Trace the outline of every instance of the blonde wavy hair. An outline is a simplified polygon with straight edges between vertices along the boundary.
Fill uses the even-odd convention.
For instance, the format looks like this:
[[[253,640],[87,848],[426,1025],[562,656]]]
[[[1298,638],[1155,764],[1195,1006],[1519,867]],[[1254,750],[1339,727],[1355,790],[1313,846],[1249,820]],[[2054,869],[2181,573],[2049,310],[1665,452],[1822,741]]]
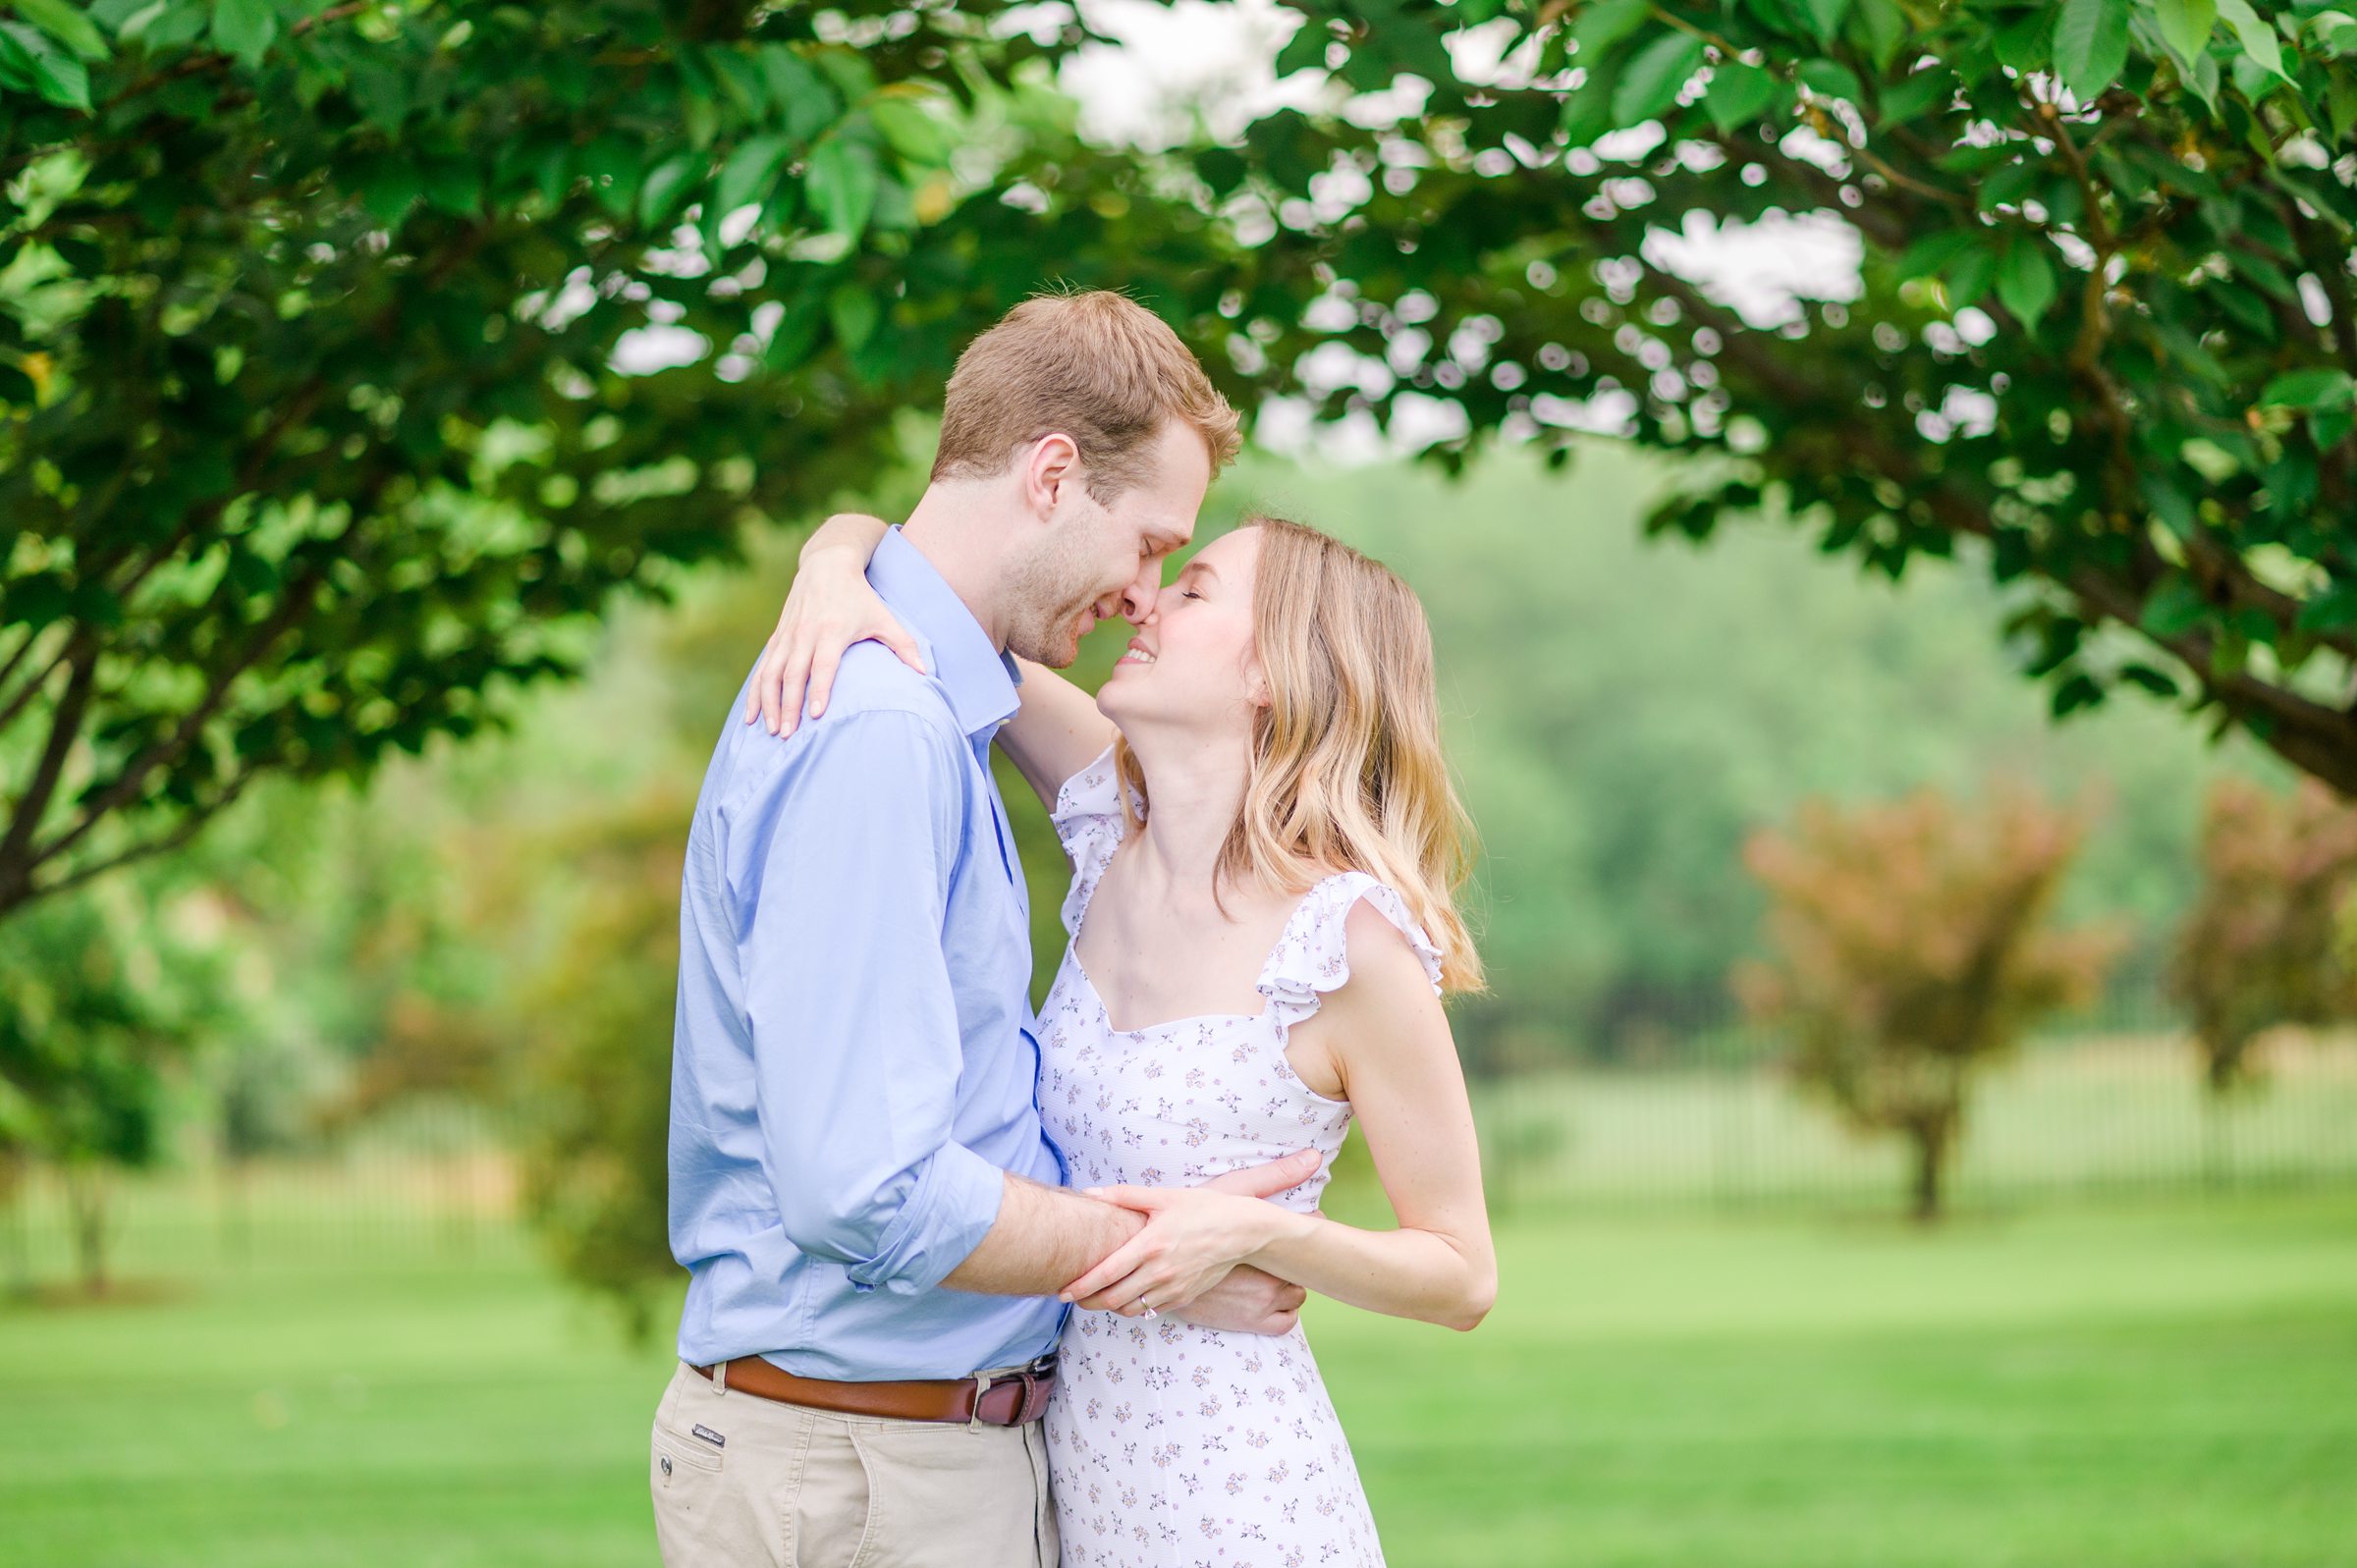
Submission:
[[[1222,847],[1216,870],[1222,885],[1259,883],[1288,892],[1306,892],[1322,874],[1361,870],[1394,888],[1442,952],[1442,985],[1451,994],[1484,990],[1483,968],[1456,901],[1472,861],[1472,828],[1452,783],[1441,748],[1433,646],[1428,622],[1416,595],[1390,569],[1317,529],[1282,518],[1254,515],[1242,524],[1261,530],[1253,609],[1255,647],[1271,699],[1254,720],[1251,772],[1240,811]],[[1143,771],[1124,740],[1116,739],[1115,759],[1132,831],[1143,825],[1134,802],[1147,799]]]

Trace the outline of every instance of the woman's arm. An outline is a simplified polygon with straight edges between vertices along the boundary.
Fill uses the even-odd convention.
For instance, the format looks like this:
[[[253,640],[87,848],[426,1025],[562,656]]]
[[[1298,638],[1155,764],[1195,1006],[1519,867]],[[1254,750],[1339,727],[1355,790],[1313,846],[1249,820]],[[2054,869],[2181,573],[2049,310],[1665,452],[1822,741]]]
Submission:
[[[1295,1033],[1314,1029],[1336,1061],[1399,1225],[1392,1231],[1367,1230],[1267,1203],[1193,1189],[1112,1187],[1089,1193],[1148,1213],[1147,1227],[1063,1293],[1085,1307],[1134,1316],[1141,1297],[1161,1311],[1216,1279],[1218,1263],[1246,1264],[1361,1309],[1469,1329],[1484,1319],[1496,1295],[1496,1262],[1481,1186],[1477,1144],[1469,1102],[1449,1026],[1419,960],[1380,913],[1362,902],[1352,910],[1347,929],[1351,975]],[[1178,1259],[1212,1260],[1179,1268]]]
[[[745,722],[764,717],[772,733],[791,735],[807,704],[812,717],[823,713],[843,652],[866,637],[883,641],[921,674],[924,668],[915,643],[865,579],[865,569],[888,525],[879,517],[850,514],[831,516],[802,546],[798,569],[749,693]],[[1056,672],[1021,659],[1020,706],[1015,718],[1000,730],[998,742],[1052,811],[1063,784],[1109,747],[1116,732],[1089,693]]]
[[[806,703],[813,718],[823,713],[842,655],[853,643],[872,638],[886,644],[919,674],[927,673],[917,644],[864,578],[866,568],[889,526],[883,519],[865,514],[835,514],[815,530],[799,552],[797,568],[778,623],[766,644],[748,694],[745,724],[763,717],[772,734],[789,735],[798,725]]]
[[[1020,710],[999,733],[998,742],[1052,812],[1064,783],[1088,766],[1112,744],[1117,730],[1098,708],[1094,696],[1060,673],[1017,656],[1022,676]]]

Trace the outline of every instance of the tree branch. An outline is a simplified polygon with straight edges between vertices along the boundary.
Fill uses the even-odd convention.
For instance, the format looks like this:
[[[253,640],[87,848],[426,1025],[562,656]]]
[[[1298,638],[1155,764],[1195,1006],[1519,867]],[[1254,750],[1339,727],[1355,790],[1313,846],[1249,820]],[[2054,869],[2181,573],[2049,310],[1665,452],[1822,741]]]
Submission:
[[[263,771],[260,767],[246,767],[231,779],[214,801],[194,809],[170,832],[133,845],[105,859],[82,867],[37,889],[27,888],[13,900],[0,893],[0,915],[5,915],[14,903],[65,892],[121,867],[175,849],[190,841],[222,811],[228,808]]]
[[[59,652],[36,676],[29,677],[22,688],[0,708],[0,732],[5,732],[36,695],[42,690],[73,649],[76,639],[70,632]]]
[[[85,640],[78,638],[69,643],[71,676],[52,719],[48,741],[25,791],[14,802],[7,834],[0,841],[0,905],[11,901],[11,896],[27,888],[39,857],[27,857],[27,849],[54,793],[66,760],[77,738],[94,680],[97,653]]]
[[[40,628],[27,626],[22,638],[4,665],[0,665],[0,689],[4,689],[7,682],[39,640]],[[0,713],[0,731],[4,731],[15,710],[9,707]]]
[[[156,742],[128,763],[114,782],[85,807],[78,823],[38,848],[27,863],[27,873],[71,848],[111,813],[136,799],[151,772],[182,757],[228,696],[237,679],[308,611],[310,597],[325,578],[325,567],[318,565],[291,582],[279,606],[237,656],[214,670],[209,691],[164,740]],[[349,535],[361,514],[356,505],[352,521],[338,539]]]

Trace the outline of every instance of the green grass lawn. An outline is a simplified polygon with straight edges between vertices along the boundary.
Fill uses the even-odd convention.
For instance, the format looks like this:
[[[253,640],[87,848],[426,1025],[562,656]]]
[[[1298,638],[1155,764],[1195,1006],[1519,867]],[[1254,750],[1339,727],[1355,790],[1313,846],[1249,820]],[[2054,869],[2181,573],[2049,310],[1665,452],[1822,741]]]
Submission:
[[[1879,1221],[1778,1218],[1517,1219],[1504,1226],[1505,1295],[1489,1323],[1469,1337],[1326,1309],[1310,1330],[1356,1445],[1394,1568],[1446,1564],[2062,1568],[2323,1568],[2357,1563],[2357,1194],[1971,1215],[1929,1236]],[[0,1309],[0,1562],[18,1568],[135,1566],[651,1564],[642,1436],[669,1359],[622,1349],[601,1318],[521,1260],[435,1263],[389,1251],[374,1267],[279,1266],[209,1275],[175,1297],[97,1307]]]

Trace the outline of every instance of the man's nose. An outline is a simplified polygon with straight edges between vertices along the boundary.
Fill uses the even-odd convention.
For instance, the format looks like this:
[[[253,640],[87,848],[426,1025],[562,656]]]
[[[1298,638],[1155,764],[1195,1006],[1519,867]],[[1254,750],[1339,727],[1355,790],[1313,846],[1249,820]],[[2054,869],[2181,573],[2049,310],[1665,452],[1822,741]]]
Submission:
[[[1122,597],[1122,615],[1133,624],[1142,623],[1155,610],[1160,589],[1158,567],[1143,573],[1124,590]]]

